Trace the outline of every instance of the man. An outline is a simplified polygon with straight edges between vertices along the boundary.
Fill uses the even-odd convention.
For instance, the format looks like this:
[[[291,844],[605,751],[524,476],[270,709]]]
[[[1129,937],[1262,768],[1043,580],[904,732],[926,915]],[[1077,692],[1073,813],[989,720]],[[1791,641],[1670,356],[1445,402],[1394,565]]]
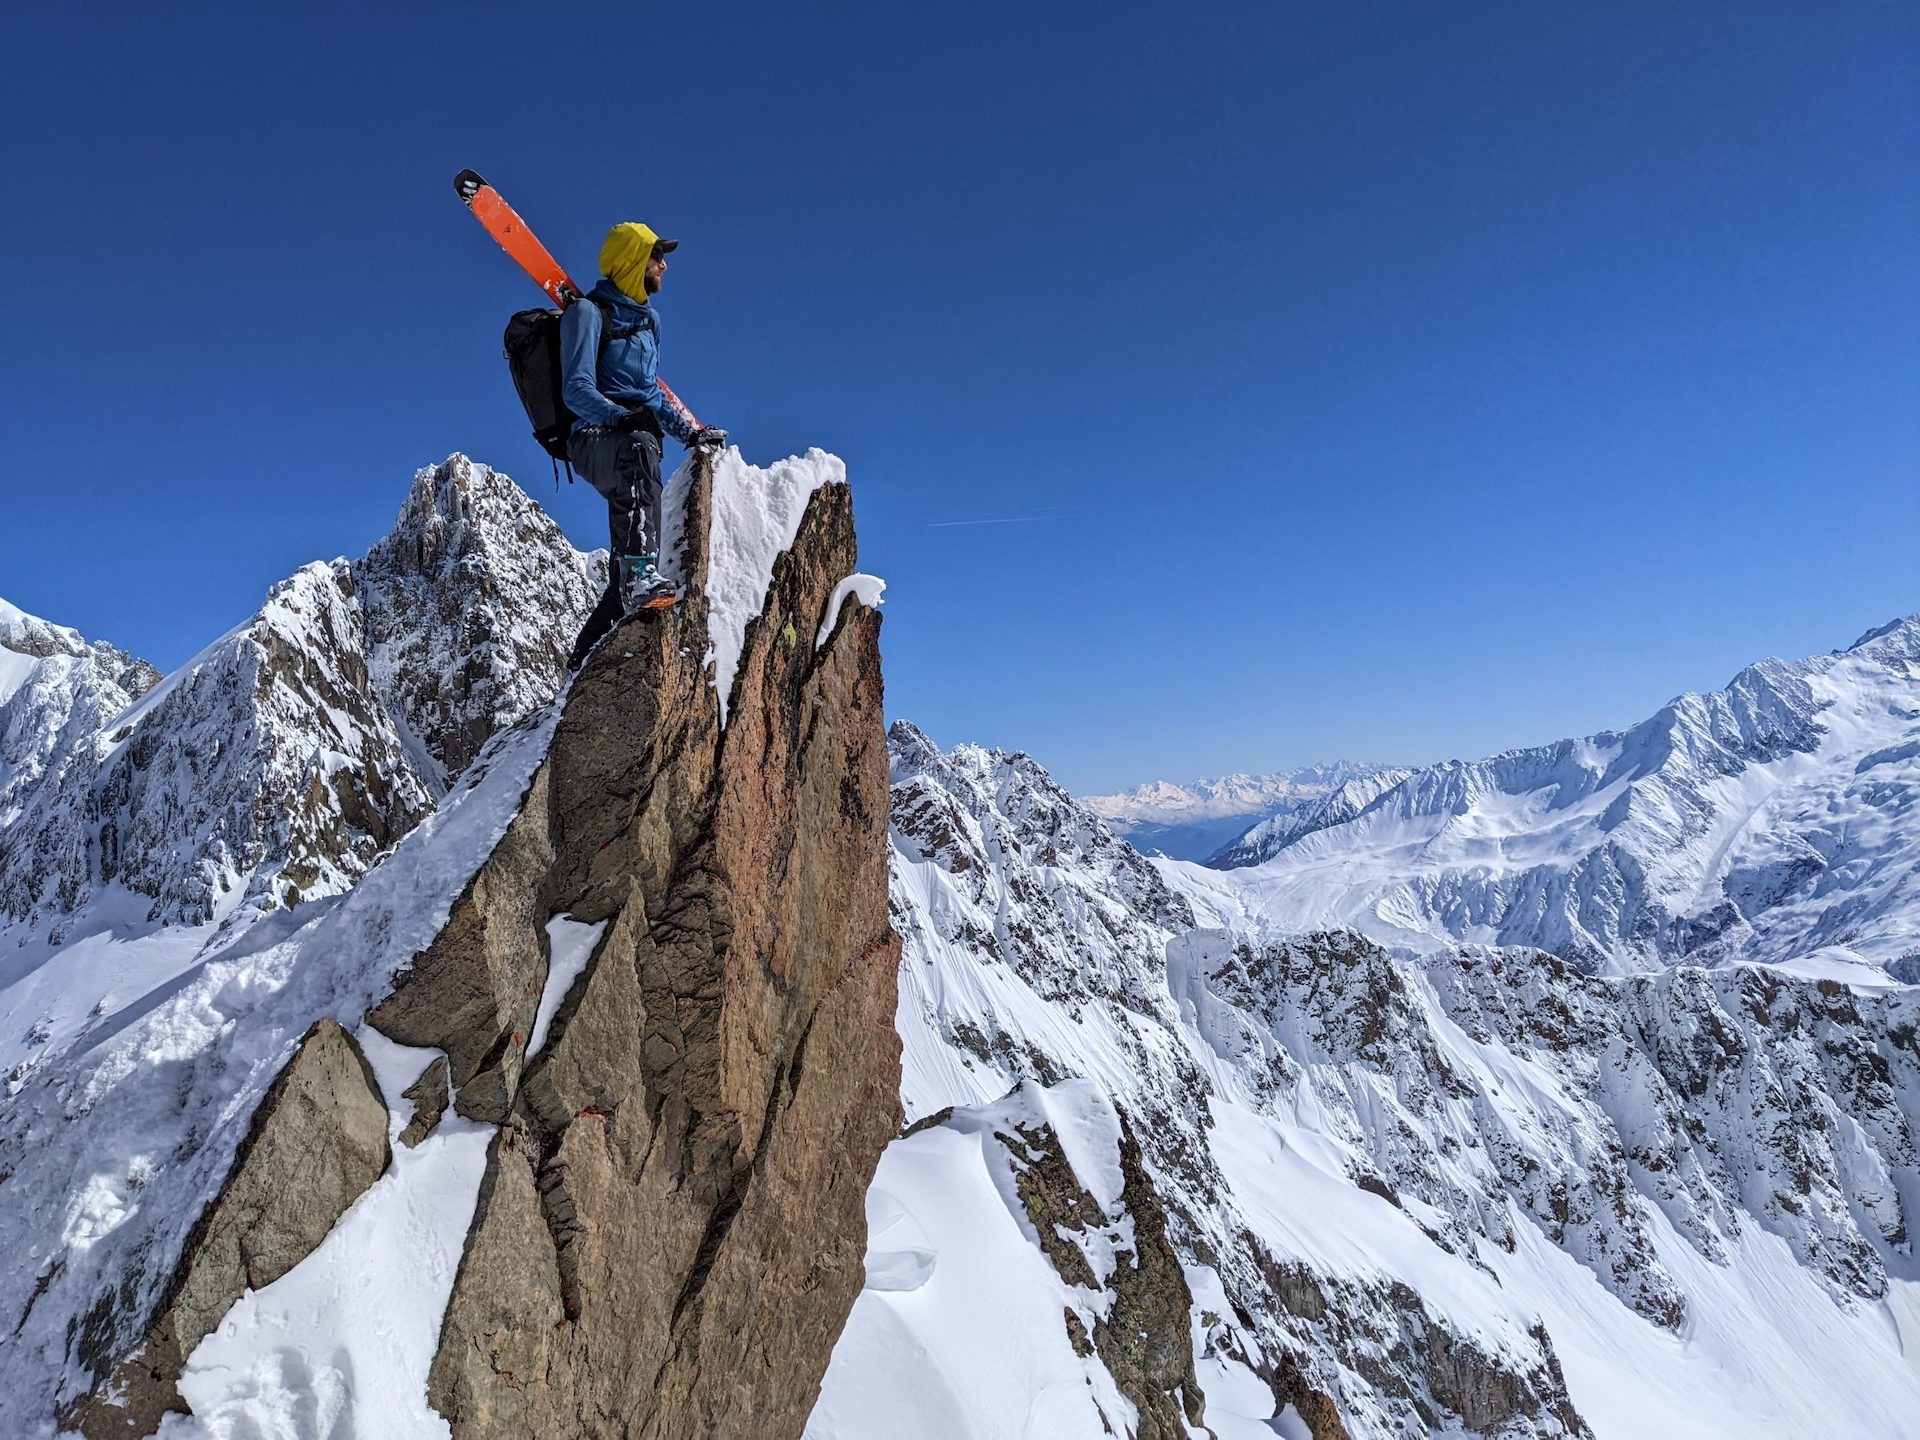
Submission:
[[[687,415],[667,399],[658,382],[659,324],[649,300],[658,292],[677,241],[662,239],[647,225],[624,221],[609,231],[598,258],[603,277],[585,299],[567,308],[561,322],[563,397],[576,418],[569,440],[570,462],[609,502],[611,556],[608,586],[576,641],[569,664],[576,668],[599,639],[627,612],[668,607],[677,599],[673,585],[658,570],[661,536],[662,430],[690,448],[723,446],[724,431],[695,428]]]

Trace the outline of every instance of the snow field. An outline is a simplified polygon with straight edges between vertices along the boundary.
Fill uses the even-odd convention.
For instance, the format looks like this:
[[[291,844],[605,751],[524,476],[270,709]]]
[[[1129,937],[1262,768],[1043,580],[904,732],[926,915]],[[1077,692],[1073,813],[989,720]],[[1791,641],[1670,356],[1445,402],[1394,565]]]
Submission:
[[[1102,1440],[1138,1419],[1098,1358],[1076,1356],[1063,1325],[1063,1311],[1078,1311],[1089,1328],[1109,1298],[1064,1284],[1036,1244],[1004,1149],[993,1133],[1051,1124],[1083,1185],[1103,1204],[1118,1202],[1118,1121],[1109,1102],[1088,1082],[1069,1082],[1052,1091],[1029,1085],[997,1105],[956,1112],[952,1120],[891,1144],[868,1192],[868,1278],[838,1343],[805,1434],[808,1440],[1016,1440]]]

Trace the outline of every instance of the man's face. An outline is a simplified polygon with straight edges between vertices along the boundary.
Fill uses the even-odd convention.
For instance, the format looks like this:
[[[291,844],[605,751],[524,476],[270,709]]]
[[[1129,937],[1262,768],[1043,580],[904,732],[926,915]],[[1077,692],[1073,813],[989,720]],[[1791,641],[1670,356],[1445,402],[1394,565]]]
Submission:
[[[645,283],[648,294],[650,295],[658,292],[668,265],[666,256],[656,250],[650,256],[645,269]]]

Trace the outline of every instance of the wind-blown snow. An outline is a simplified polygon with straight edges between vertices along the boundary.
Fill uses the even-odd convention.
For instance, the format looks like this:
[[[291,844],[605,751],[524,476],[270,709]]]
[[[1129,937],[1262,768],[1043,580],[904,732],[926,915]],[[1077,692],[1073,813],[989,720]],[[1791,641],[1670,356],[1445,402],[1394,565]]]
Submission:
[[[846,600],[851,596],[870,608],[880,608],[886,582],[878,577],[860,572],[846,577],[837,584],[826,608],[826,618],[816,636],[814,647],[816,651],[822,647],[832,634]]]
[[[1920,993],[1830,948],[1777,964],[1675,969],[1621,980],[1585,975],[1534,951],[1463,948],[1391,955],[1352,934],[1284,938],[1237,896],[1235,875],[1145,863],[1026,757],[963,746],[944,754],[904,722],[894,725],[893,920],[903,937],[898,1023],[908,1118],[957,1105],[954,1119],[894,1142],[870,1193],[869,1277],[824,1389],[813,1440],[866,1435],[857,1417],[942,1413],[937,1434],[974,1440],[1026,1433],[1004,1413],[1007,1388],[1032,1400],[1048,1382],[1030,1369],[984,1394],[954,1382],[1018,1325],[1035,1354],[1048,1355],[1061,1329],[1056,1273],[1003,1254],[1005,1197],[972,1179],[956,1133],[1036,1074],[1064,1091],[1087,1079],[1131,1119],[1194,1289],[1196,1366],[1220,1435],[1303,1434],[1298,1418],[1263,1409],[1246,1357],[1290,1355],[1338,1405],[1351,1435],[1461,1434],[1406,1407],[1424,1381],[1415,1354],[1440,1329],[1481,1364],[1545,1383],[1549,1337],[1572,1402],[1600,1439],[1907,1435],[1920,1405],[1920,1283],[1909,1236],[1920,1207],[1920,1082],[1911,1041]],[[977,1246],[1019,1295],[994,1292],[999,1319],[985,1320],[936,1283],[962,1246]],[[1565,1434],[1547,1412],[1476,1433]],[[1527,802],[1529,821],[1550,830],[1575,812]],[[1168,873],[1211,880],[1173,895],[1159,882]],[[1276,1273],[1298,1287],[1288,1305],[1276,1302]]]
[[[775,558],[793,544],[813,491],[826,484],[846,484],[845,462],[817,448],[762,469],[746,463],[737,447],[728,447],[712,460],[712,494],[705,593],[709,606],[709,650],[705,661],[712,665],[723,727],[747,625],[762,612]],[[685,500],[694,458],[689,456],[668,484],[663,511],[662,571],[682,583]]]
[[[1083,1082],[1048,1091],[1037,1086],[892,1144],[885,1153],[868,1193],[868,1279],[836,1347],[806,1434],[807,1440],[986,1440],[992,1437],[1103,1440],[1137,1418],[1098,1356],[1077,1356],[1062,1325],[1063,1310],[1089,1313],[1090,1294],[1064,1282],[1034,1243],[998,1132],[1053,1124],[1081,1182],[1111,1187],[1110,1206],[1119,1196],[1118,1129],[1112,1106],[1094,1085]]]
[[[8,649],[0,648],[0,704],[11,698],[25,682],[39,663],[39,658],[23,654]]]

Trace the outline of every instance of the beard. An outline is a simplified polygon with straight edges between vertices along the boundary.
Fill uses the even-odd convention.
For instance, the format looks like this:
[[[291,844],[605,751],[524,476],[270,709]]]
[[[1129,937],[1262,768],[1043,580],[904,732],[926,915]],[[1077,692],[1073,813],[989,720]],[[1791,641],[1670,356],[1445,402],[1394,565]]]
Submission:
[[[659,278],[648,274],[644,278],[643,285],[646,293],[650,296],[658,293],[660,286]]]

